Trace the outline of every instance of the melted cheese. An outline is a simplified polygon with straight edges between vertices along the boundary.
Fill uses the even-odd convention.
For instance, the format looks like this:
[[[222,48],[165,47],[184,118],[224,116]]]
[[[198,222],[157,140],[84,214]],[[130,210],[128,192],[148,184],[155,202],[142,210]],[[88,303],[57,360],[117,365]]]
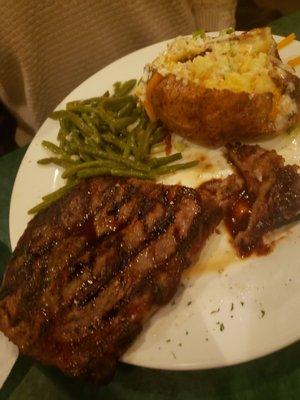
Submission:
[[[150,65],[150,70],[155,70],[164,76],[171,73],[184,82],[190,81],[208,88],[224,89],[228,89],[235,92],[245,91],[251,93],[262,93],[276,90],[276,86],[269,73],[274,67],[270,56],[274,51],[276,45],[273,39],[269,28],[254,30],[240,36],[234,34],[218,37],[213,39],[209,38],[205,39],[195,39],[191,37],[186,38],[180,37],[168,46],[167,50],[153,61]]]

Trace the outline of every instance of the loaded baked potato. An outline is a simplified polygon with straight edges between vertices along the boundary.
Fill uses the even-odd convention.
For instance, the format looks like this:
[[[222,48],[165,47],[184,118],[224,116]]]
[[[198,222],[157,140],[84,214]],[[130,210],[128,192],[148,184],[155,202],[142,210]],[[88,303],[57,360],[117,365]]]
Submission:
[[[297,121],[300,90],[299,79],[290,66],[283,64],[279,56],[276,45],[269,28],[260,28],[238,35],[234,33],[221,35],[215,38],[187,37],[179,37],[167,47],[167,50],[147,66],[147,78],[140,83],[137,93],[151,119],[160,119],[168,129],[192,141],[213,146],[219,146],[231,141],[242,140],[250,140],[260,135],[268,136],[283,132]]]

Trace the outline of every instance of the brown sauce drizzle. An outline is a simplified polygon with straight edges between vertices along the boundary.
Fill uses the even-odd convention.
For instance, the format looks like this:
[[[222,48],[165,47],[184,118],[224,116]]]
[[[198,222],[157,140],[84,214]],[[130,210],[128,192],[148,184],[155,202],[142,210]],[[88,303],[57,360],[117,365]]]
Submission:
[[[264,243],[262,235],[258,236],[253,233],[251,239],[250,243],[244,243],[235,239],[240,232],[244,232],[247,229],[255,200],[254,196],[249,193],[245,190],[242,190],[233,200],[230,207],[227,208],[224,214],[224,223],[229,233],[233,240],[232,241],[234,247],[238,255],[242,258],[248,257],[253,254],[260,255],[266,255],[272,250],[272,246]],[[248,235],[252,235],[250,231]]]
[[[244,189],[241,193],[239,193],[233,201],[231,206],[226,210],[224,218],[225,224],[231,236],[235,238],[239,232],[243,231],[247,228],[249,221],[250,216],[252,212],[253,199],[251,197]]]
[[[172,142],[171,135],[172,134],[168,133],[165,138],[165,152],[166,156],[169,156],[171,154],[172,150]]]
[[[89,214],[85,219],[77,228],[77,235],[79,236],[83,236],[85,239],[87,244],[93,243],[93,242],[97,241],[98,237],[96,232],[93,218]]]

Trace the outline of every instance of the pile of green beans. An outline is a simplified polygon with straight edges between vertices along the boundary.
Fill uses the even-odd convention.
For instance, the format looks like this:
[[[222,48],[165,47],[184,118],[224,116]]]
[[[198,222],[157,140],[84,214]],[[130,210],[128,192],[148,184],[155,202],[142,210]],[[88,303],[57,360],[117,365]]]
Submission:
[[[79,101],[73,101],[66,104],[66,109],[53,112],[49,117],[59,121],[60,127],[57,137],[58,145],[47,141],[42,142],[43,147],[52,153],[51,157],[42,159],[37,162],[43,165],[52,163],[61,166],[64,170],[62,176],[66,181],[66,185],[54,192],[42,198],[43,202],[29,210],[29,214],[34,214],[47,207],[77,184],[81,180],[89,177],[106,175],[111,176],[129,177],[154,180],[159,176],[195,166],[197,161],[173,164],[182,158],[181,152],[169,156],[156,158],[152,154],[152,150],[164,140],[167,131],[157,122],[151,122],[132,91],[136,84],[136,80],[130,80],[123,83],[115,82],[113,93],[106,92],[101,96]]]

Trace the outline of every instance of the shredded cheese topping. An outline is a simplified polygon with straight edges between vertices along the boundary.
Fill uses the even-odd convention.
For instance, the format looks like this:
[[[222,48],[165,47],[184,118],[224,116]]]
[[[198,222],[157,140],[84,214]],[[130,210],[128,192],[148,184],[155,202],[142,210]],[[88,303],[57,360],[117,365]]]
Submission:
[[[291,34],[281,40],[277,45],[277,49],[279,50],[283,48],[292,42],[296,39],[296,37],[295,33],[291,33]]]

